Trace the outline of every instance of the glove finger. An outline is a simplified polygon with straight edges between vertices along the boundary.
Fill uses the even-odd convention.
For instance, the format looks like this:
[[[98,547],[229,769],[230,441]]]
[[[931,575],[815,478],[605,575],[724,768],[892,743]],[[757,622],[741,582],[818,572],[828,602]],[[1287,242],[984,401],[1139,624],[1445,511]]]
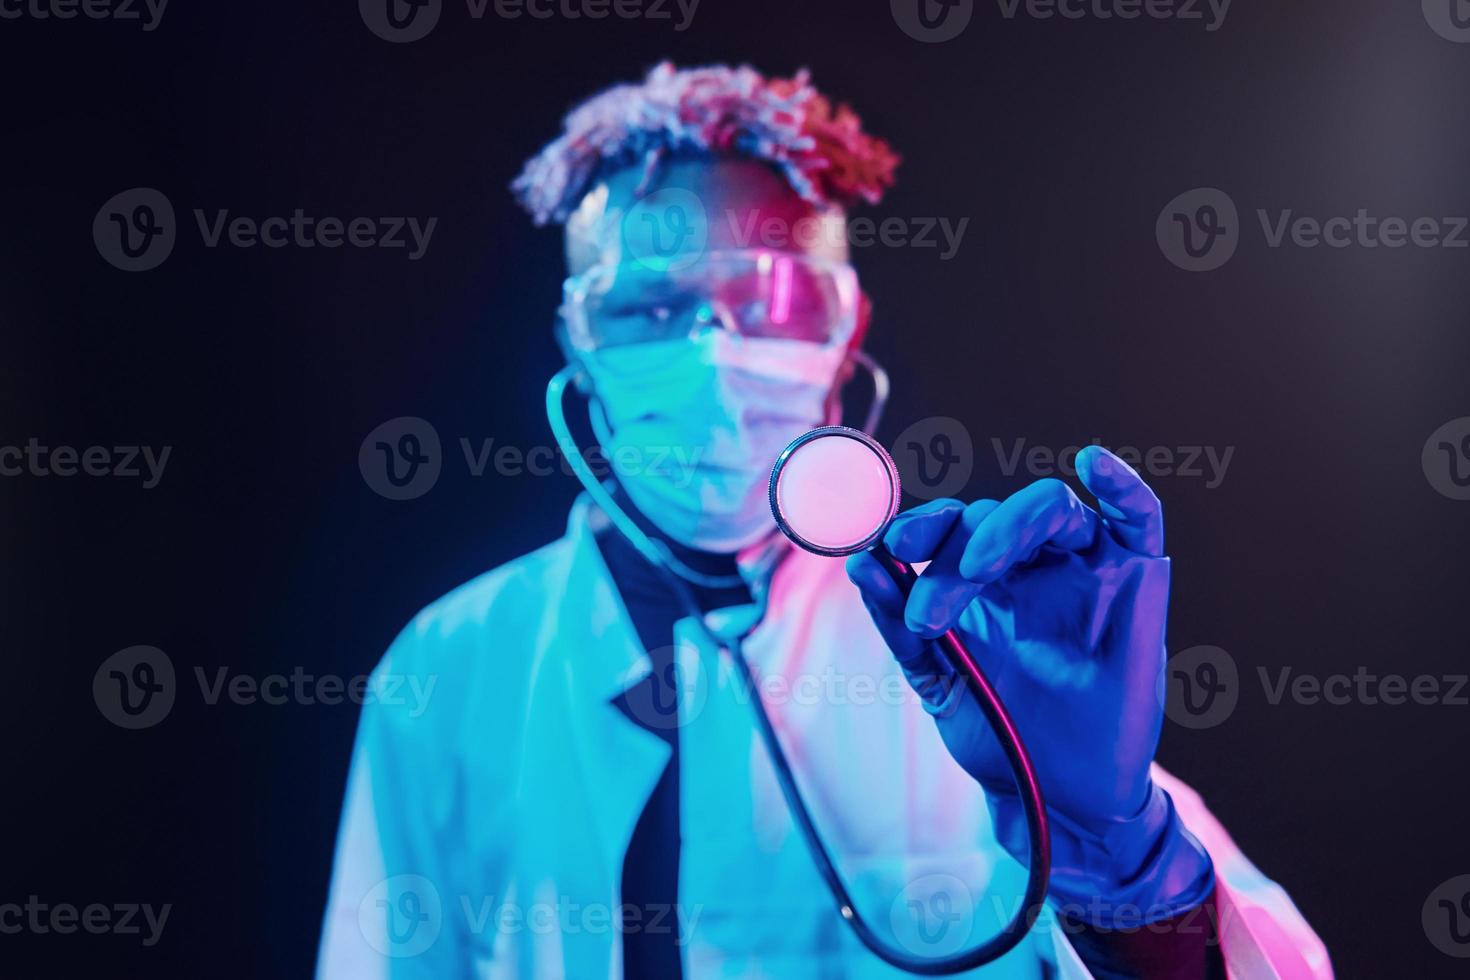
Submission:
[[[882,565],[867,551],[850,556],[845,565],[849,578],[858,588],[864,604],[880,634],[894,655],[910,685],[918,695],[931,705],[940,705],[953,685],[954,670],[933,644],[917,635],[906,627],[904,620],[905,596]]]
[[[1157,496],[1136,471],[1120,458],[1101,446],[1088,446],[1078,453],[1076,467],[1079,478],[1086,488],[1097,498],[1110,532],[1122,546],[1142,555],[1157,557],[1164,555],[1164,530],[1161,504]]]
[[[970,536],[999,505],[998,501],[985,499],[974,502],[963,510],[958,521],[914,586],[907,603],[905,619],[909,629],[927,638],[938,637],[957,623],[962,613],[974,600],[982,587],[960,575],[960,563]]]
[[[959,571],[968,580],[983,585],[998,580],[1013,567],[1029,561],[1042,546],[1047,544],[1073,551],[1089,547],[1095,540],[1099,522],[1098,515],[1078,498],[1067,485],[1057,480],[1039,480],[1008,498],[989,514],[970,537],[959,563]]]
[[[930,561],[958,522],[964,509],[963,503],[950,497],[934,500],[904,512],[894,519],[885,533],[884,544],[894,556],[905,562],[912,563]]]

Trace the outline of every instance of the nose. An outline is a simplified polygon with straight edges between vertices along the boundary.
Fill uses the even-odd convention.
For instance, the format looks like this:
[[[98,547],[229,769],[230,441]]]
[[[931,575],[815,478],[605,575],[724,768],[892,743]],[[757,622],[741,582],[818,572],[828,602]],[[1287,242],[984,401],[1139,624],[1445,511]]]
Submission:
[[[706,329],[722,329],[737,337],[740,333],[738,322],[733,313],[726,304],[716,299],[709,299],[701,303],[695,314],[695,321],[692,333],[696,334]]]

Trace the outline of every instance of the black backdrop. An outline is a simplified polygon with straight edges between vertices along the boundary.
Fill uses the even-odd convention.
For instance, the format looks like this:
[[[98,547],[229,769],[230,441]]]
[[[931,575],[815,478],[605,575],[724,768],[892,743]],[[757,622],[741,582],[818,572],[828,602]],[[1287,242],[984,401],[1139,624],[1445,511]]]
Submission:
[[[1198,20],[1006,17],[1000,4],[979,3],[961,36],[937,45],[911,39],[883,3],[703,0],[687,31],[667,21],[474,18],[455,0],[424,40],[393,45],[372,34],[351,3],[223,5],[174,0],[153,31],[129,20],[0,18],[4,105],[0,235],[0,445],[172,446],[162,480],[25,474],[0,478],[6,771],[0,902],[173,904],[157,945],[118,935],[0,934],[0,975],[302,975],[311,965],[356,711],[351,705],[206,705],[193,673],[358,675],[416,610],[452,586],[555,537],[576,487],[568,477],[471,475],[458,439],[528,448],[548,443],[541,390],[558,361],[548,327],[559,278],[559,235],[529,226],[504,187],[577,98],[659,61],[747,60],[774,73],[805,67],[905,154],[899,186],[873,216],[969,218],[959,253],[873,244],[855,258],[879,311],[870,344],[897,384],[883,437],[932,415],[962,419],[976,446],[966,496],[1012,492],[1031,476],[1004,473],[990,440],[1059,449],[1098,436],[1115,445],[1235,449],[1224,480],[1158,476],[1176,565],[1170,651],[1219,646],[1239,669],[1238,707],[1208,729],[1166,724],[1160,760],[1197,786],[1253,859],[1286,886],[1330,947],[1342,976],[1452,976],[1464,969],[1420,913],[1434,888],[1470,870],[1464,761],[1470,706],[1271,702],[1256,672],[1463,674],[1469,503],[1440,491],[1420,452],[1438,426],[1469,414],[1466,249],[1270,246],[1256,215],[1466,216],[1470,46],[1439,36],[1416,2],[1237,0],[1217,31]],[[384,248],[206,248],[192,209],[237,215],[438,217],[423,258]],[[179,699],[161,724],[133,732],[110,723],[92,697],[92,677],[109,654],[140,643],[165,650],[179,675]],[[357,468],[364,435],[399,415],[429,419],[444,442],[443,474],[428,494],[397,503],[372,492]],[[1155,218],[1178,193],[1219,187],[1239,208],[1237,252],[1214,272],[1177,269],[1155,241]],[[178,243],[157,269],[128,273],[103,261],[92,219],[117,192],[156,187],[178,212]]]

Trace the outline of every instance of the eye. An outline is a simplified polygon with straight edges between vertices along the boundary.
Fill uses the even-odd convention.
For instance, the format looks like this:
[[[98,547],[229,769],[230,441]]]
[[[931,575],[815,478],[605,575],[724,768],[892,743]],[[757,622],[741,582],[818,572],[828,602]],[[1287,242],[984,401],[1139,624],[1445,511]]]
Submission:
[[[759,323],[767,320],[770,312],[769,304],[763,300],[754,300],[743,304],[739,307],[740,320],[744,323]]]

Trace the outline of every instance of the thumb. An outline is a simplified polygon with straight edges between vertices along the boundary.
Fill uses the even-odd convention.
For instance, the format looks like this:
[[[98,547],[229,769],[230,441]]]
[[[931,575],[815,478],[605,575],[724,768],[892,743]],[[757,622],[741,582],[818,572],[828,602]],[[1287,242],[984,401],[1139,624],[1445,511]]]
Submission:
[[[911,631],[905,624],[906,596],[875,557],[865,551],[850,556],[845,565],[848,577],[857,586],[863,602],[880,634],[890,648],[910,685],[930,707],[937,707],[944,702],[954,686],[957,676],[953,668],[932,642]]]

